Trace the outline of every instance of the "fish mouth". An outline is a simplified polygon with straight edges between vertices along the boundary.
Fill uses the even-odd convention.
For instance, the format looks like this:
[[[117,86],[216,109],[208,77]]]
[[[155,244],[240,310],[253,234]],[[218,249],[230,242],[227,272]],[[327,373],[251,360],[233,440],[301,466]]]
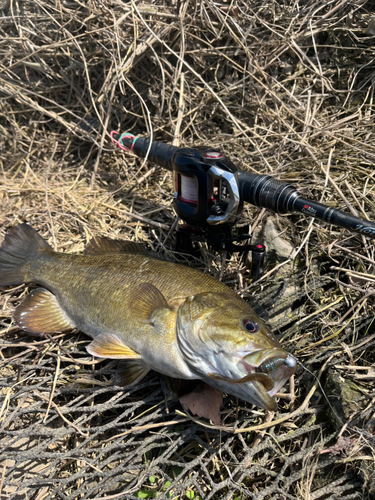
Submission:
[[[270,411],[275,411],[277,406],[273,397],[290,377],[295,372],[297,364],[295,359],[292,355],[281,349],[277,348],[271,349],[260,349],[243,356],[238,363],[240,371],[247,374],[242,377],[237,379],[230,378],[217,373],[209,373],[210,378],[230,384],[233,388],[245,384],[251,383],[254,389],[250,398],[256,404]]]
[[[267,349],[259,350],[243,356],[241,362],[247,373],[250,374],[264,375],[268,378],[272,385],[265,386],[270,397],[274,396],[295,371],[296,370],[297,362],[293,356],[282,349],[276,348],[272,349]]]

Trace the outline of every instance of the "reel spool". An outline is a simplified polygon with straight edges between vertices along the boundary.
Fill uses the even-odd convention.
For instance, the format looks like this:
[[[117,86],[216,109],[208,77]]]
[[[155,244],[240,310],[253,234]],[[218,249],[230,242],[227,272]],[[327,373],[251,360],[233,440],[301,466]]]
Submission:
[[[196,242],[204,242],[219,251],[238,252],[243,254],[244,263],[246,262],[248,253],[252,251],[251,278],[257,280],[263,273],[265,249],[264,245],[250,245],[251,235],[242,231],[237,236],[233,236],[232,231],[236,216],[243,210],[238,187],[238,172],[233,163],[220,152],[211,148],[204,147],[192,149],[179,149],[173,158],[174,186],[174,196],[173,205],[175,211],[185,223],[178,226],[176,237],[176,251],[192,254],[198,252]]]

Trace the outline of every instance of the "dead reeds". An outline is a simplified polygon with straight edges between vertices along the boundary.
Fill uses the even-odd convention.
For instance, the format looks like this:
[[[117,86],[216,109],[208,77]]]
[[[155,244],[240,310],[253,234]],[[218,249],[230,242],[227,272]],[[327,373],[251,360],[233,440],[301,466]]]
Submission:
[[[375,105],[374,10],[371,1],[240,2],[185,1],[146,2],[114,0],[84,2],[3,0],[0,4],[0,225],[2,236],[9,227],[26,220],[58,250],[78,253],[91,236],[99,234],[144,242],[156,251],[211,273],[239,291],[267,319],[286,347],[320,379],[321,388],[310,373],[300,369],[288,394],[281,395],[278,414],[273,417],[228,397],[221,414],[225,432],[182,413],[178,402],[162,393],[159,376],[152,376],[139,386],[125,391],[113,387],[114,362],[94,362],[85,352],[86,336],[69,335],[33,340],[12,326],[10,314],[25,292],[24,287],[7,288],[1,295],[1,465],[0,498],[66,499],[93,498],[322,499],[340,493],[340,498],[369,498],[375,493],[374,444],[374,246],[372,240],[298,215],[280,216],[246,205],[239,221],[257,233],[268,222],[293,250],[290,259],[269,261],[264,278],[254,284],[237,255],[227,259],[203,246],[200,260],[174,253],[175,216],[172,210],[172,182],[168,172],[111,147],[109,131],[120,130],[183,146],[208,145],[219,147],[240,169],[270,174],[293,183],[305,196],[374,222]]]

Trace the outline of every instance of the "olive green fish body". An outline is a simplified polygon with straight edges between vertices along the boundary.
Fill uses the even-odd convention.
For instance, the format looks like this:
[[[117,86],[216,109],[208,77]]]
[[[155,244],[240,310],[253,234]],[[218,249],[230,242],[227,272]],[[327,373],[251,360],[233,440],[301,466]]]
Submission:
[[[186,297],[206,292],[219,292],[228,294],[233,301],[247,305],[237,294],[220,282],[209,276],[187,267],[139,254],[125,254],[74,255],[53,252],[47,249],[32,263],[24,281],[40,284],[55,295],[59,304],[69,318],[71,325],[94,338],[104,333],[118,335],[129,348],[140,354],[150,367],[168,375],[182,378],[194,376],[180,360],[178,372],[172,372],[173,366],[163,369],[166,357],[172,356],[175,363],[179,362],[175,345],[176,311]],[[159,290],[165,299],[168,309],[165,308],[163,325],[159,329],[147,322],[139,308],[140,295],[147,292],[139,288],[142,283],[151,284]],[[160,347],[160,357],[154,349],[150,357],[147,347],[151,343]]]
[[[137,383],[151,369],[176,378],[201,379],[213,386],[269,409],[275,409],[273,394],[295,370],[295,360],[281,349],[279,342],[246,302],[227,286],[211,277],[190,268],[154,258],[134,243],[113,241],[103,238],[95,238],[88,244],[85,255],[75,255],[55,252],[30,226],[23,224],[9,230],[0,249],[0,286],[23,283],[35,283],[43,288],[34,289],[14,311],[14,320],[19,327],[34,333],[50,333],[76,328],[91,336],[94,340],[87,348],[88,352],[99,357],[130,360],[123,379],[125,383]]]

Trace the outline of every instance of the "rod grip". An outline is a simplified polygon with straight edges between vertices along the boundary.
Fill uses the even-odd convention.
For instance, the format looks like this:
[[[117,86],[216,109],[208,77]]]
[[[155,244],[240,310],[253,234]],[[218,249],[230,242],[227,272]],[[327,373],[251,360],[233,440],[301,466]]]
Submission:
[[[375,239],[375,225],[374,223],[340,211],[309,199],[302,197],[294,187],[289,184],[266,175],[243,172],[239,172],[238,180],[240,196],[242,200],[259,207],[269,209],[281,214],[300,212],[305,215],[319,219],[331,224],[356,232]]]

